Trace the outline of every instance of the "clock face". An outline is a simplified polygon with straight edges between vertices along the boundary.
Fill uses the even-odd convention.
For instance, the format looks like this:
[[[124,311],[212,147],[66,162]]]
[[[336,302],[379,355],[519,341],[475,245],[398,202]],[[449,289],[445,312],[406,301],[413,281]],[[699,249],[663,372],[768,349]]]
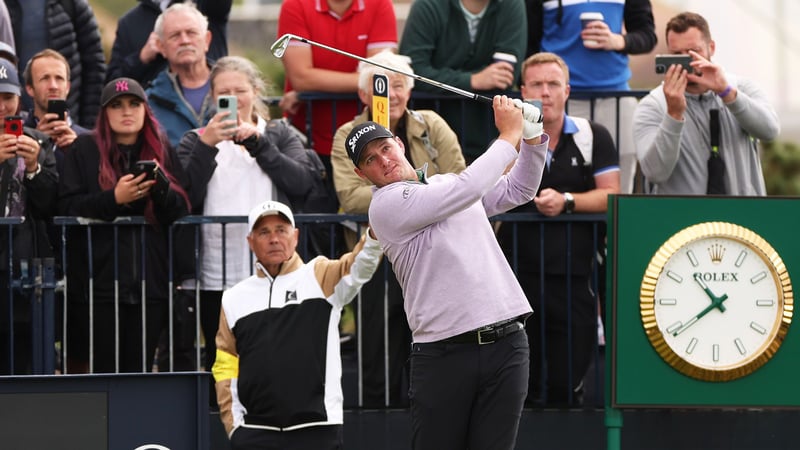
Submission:
[[[752,231],[734,224],[719,222],[707,222],[684,229],[668,240],[652,258],[641,286],[641,313],[644,327],[651,343],[662,358],[675,369],[689,376],[706,381],[727,381],[752,373],[768,361],[780,346],[791,322],[793,297],[789,277],[781,258],[768,243]]]

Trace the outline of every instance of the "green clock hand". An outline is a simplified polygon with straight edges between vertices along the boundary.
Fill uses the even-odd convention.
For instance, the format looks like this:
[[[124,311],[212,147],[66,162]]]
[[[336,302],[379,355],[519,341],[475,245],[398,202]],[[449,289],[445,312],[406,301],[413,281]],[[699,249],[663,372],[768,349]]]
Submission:
[[[699,284],[712,301],[712,305],[714,304],[715,300],[719,298],[713,293],[707,285],[702,279],[701,275],[696,272],[693,276],[694,280]],[[721,312],[725,312],[725,307],[720,301],[717,306]],[[727,295],[724,296],[727,298]]]
[[[688,321],[672,332],[673,336],[677,336],[686,330],[708,313],[715,308],[719,309],[723,313],[725,309],[723,302],[728,299],[727,293],[717,297],[708,287],[702,279],[695,273],[694,278],[701,286],[712,301],[709,305]]]

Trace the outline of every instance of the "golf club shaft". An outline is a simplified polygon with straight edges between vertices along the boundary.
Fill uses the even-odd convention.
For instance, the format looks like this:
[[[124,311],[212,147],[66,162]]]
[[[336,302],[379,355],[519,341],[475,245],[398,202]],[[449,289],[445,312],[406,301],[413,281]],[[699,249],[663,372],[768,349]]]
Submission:
[[[295,39],[299,41],[325,49],[345,56],[350,57],[368,64],[383,68],[383,69],[410,77],[414,79],[460,95],[469,98],[483,102],[492,105],[492,99],[488,97],[474,93],[430,79],[414,74],[401,71],[353,54],[327,45],[312,41],[306,38],[294,35],[284,35],[275,43],[285,41],[288,46],[288,40]],[[277,56],[273,50],[273,55]]]

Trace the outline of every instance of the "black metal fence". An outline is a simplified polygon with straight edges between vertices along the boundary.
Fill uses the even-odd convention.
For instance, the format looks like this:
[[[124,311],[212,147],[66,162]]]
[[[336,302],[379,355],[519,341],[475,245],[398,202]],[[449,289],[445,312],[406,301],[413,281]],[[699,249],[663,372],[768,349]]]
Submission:
[[[21,261],[21,267],[27,268],[18,274],[4,273],[2,277],[10,301],[2,306],[10,317],[18,317],[2,329],[0,341],[7,351],[9,373],[24,374],[60,374],[71,373],[66,363],[74,347],[65,333],[73,324],[67,321],[69,309],[76,304],[70,293],[70,286],[80,281],[56,276],[69,270],[67,252],[86,252],[92,255],[92,248],[76,248],[67,237],[69,228],[91,237],[98,227],[113,227],[116,237],[123,235],[119,230],[132,228],[137,229],[144,235],[144,228],[150,226],[140,217],[121,218],[114,222],[105,223],[73,217],[55,217],[54,221],[61,233],[63,246],[59,257]],[[308,235],[309,225],[329,227],[333,240],[343,231],[342,223],[357,224],[366,222],[366,216],[336,214],[297,214],[296,221],[302,235],[297,250],[306,262],[317,255],[310,245]],[[587,222],[592,225],[593,245],[602,247],[602,227],[605,221],[604,215],[572,215],[563,217],[549,218],[536,214],[503,214],[492,219],[513,226],[516,243],[517,225],[526,222],[540,224],[566,221],[568,231],[573,223]],[[187,216],[174,224],[170,230],[187,226],[195,229],[192,248],[176,248],[175,244],[165,250],[172,262],[179,252],[194,259],[199,268],[200,226],[212,224],[222,227],[246,223],[247,217],[233,216],[229,217]],[[356,325],[355,346],[343,344],[343,356],[354,364],[353,372],[345,371],[345,378],[349,373],[356,378],[345,383],[346,388],[355,386],[356,392],[346,392],[351,407],[360,405],[363,374],[361,327],[358,307],[352,309]],[[175,317],[179,312],[174,306],[179,285],[170,263],[167,310],[167,319],[161,325],[169,339],[160,351],[168,351],[168,371],[175,368],[173,359],[176,343]],[[586,406],[602,407],[602,344],[595,338],[591,351],[594,355],[592,368],[586,375]],[[193,369],[203,370],[203,343],[199,317],[204,306],[200,300],[199,294],[194,296],[192,326],[192,339]],[[2,236],[10,236],[20,221],[15,219],[4,219],[0,224]],[[88,334],[90,363],[95,344],[93,318],[90,313]],[[591,279],[594,292],[598,292],[602,275],[596,263]],[[30,366],[15,367],[15,361],[27,360],[14,352],[30,350]],[[118,294],[114,299],[116,320],[124,319],[119,305],[122,300]],[[542,356],[539,349],[545,342],[532,342],[532,353],[534,358]],[[537,314],[545,310],[540,299],[531,299]],[[30,346],[20,347],[15,341],[27,335],[30,340]],[[156,365],[154,361],[145,361],[143,372],[151,371]],[[117,277],[112,281],[116,286],[119,282],[119,260],[113,272]],[[225,242],[225,246],[246,246],[247,242]],[[149,243],[144,238],[138,241],[141,253]],[[147,314],[142,313],[141,318],[143,330],[147,328]],[[116,351],[115,371],[120,372],[119,358],[120,352]],[[142,278],[141,292],[146,292],[149,280]],[[20,321],[19,311],[30,312],[30,316]],[[89,295],[89,312],[93,311],[94,295]],[[579,405],[579,400],[568,394],[570,404]],[[119,350],[119,327],[114,327],[117,333],[114,340]],[[510,258],[514,269],[517,252],[513,252]],[[143,342],[141,358],[143,359],[148,342]],[[570,253],[571,249],[569,240],[564,251]],[[376,277],[386,276],[385,272],[377,272]],[[338,254],[328,252],[327,256],[335,258]],[[96,370],[90,364],[88,372],[92,373]],[[385,372],[386,383],[392,374]],[[95,273],[90,263],[89,273]],[[547,295],[545,282],[543,298]],[[463,276],[477,276],[472,272]],[[170,232],[170,243],[175,234]],[[111,247],[118,248],[117,241]],[[384,353],[382,360],[389,357]]]
[[[68,239],[68,230],[84,232],[90,243],[93,230],[112,226],[116,240],[120,229],[134,227],[140,230],[139,251],[145,252],[148,245],[143,229],[148,226],[141,217],[121,218],[110,224],[76,218],[60,217],[53,220],[60,246],[55,257],[19,261],[19,271],[8,270],[16,263],[12,242],[15,230],[23,221],[17,218],[0,218],[0,251],[6,246],[5,264],[0,266],[0,372],[22,374],[47,374],[70,373],[67,363],[72,350],[66,331],[70,329],[68,309],[74,304],[69,287],[76,281],[65,277],[69,252],[92,252],[92,247],[80,248]],[[160,324],[166,337],[159,347],[163,361],[166,352],[166,363],[161,365],[161,371],[176,371],[175,359],[178,307],[176,297],[182,287],[173,271],[176,255],[188,256],[199,267],[201,225],[216,225],[225,229],[233,224],[246,224],[246,217],[186,216],[170,228],[168,255],[169,266],[165,319]],[[341,214],[298,214],[295,220],[302,231],[298,251],[306,262],[319,253],[338,258],[340,246],[335,245],[346,228],[361,230],[358,225],[367,221],[365,216]],[[566,221],[567,237],[564,252],[572,254],[571,230],[574,224],[584,222],[591,224],[593,248],[599,250],[593,263],[590,281],[593,292],[598,293],[594,314],[599,318],[604,300],[604,272],[602,268],[605,215],[574,215],[550,218],[535,214],[505,214],[492,219],[511,225],[516,249],[518,225],[527,222],[541,225]],[[346,405],[361,407],[363,398],[364,360],[359,301],[352,310],[356,326],[354,344],[343,335],[344,383]],[[583,379],[583,400],[573,392],[566,392],[568,406],[603,407],[603,360],[602,323],[598,322],[598,332],[591,346],[592,362]],[[193,299],[188,308],[191,313],[191,366],[203,370],[204,343],[199,319],[204,306],[200,298],[200,287],[195,283]],[[572,91],[571,98],[590,100],[593,119],[596,99],[616,99],[618,120],[620,99],[644,97],[645,91],[594,91],[589,93]],[[340,101],[352,101],[357,98],[354,94],[327,94],[310,92],[299,96],[309,107],[309,120],[304,131],[311,137],[310,110],[316,101],[334,102],[334,119],[336,114],[335,104]],[[435,95],[413,93],[410,106],[419,103],[436,110],[445,102],[468,102],[472,100],[447,94]],[[543,331],[549,325],[542,304],[548,293],[548,279],[543,275],[539,295],[530,300],[536,312],[532,320],[540,320]],[[311,227],[328,229],[329,245],[313,245],[308,233]],[[172,244],[176,227],[193,229],[191,243],[178,247]],[[120,299],[117,291],[113,300],[116,325],[115,346],[119,346]],[[150,371],[155,365],[146,358],[147,336],[142,332],[142,371]],[[388,369],[388,344],[383,351],[384,380],[387,385],[392,372],[403,368]],[[542,358],[543,338],[531,342],[532,358]],[[88,334],[90,355],[94,347],[94,324],[90,306]],[[567,322],[571,321],[571,297],[567,288]],[[513,250],[509,261],[516,272],[518,251]],[[141,311],[142,328],[147,326],[146,301]],[[617,119],[617,126],[610,131],[618,143],[621,125]],[[567,337],[567,352],[571,353],[574,345],[570,332]],[[148,279],[141,279],[141,292],[147,292]],[[246,242],[227,242],[224,244],[247,246]],[[116,372],[120,370],[119,354],[117,350]],[[573,369],[570,362],[566,376],[572,376]],[[492,134],[492,124],[487,124],[486,134]],[[272,107],[277,103],[275,98],[266,100]],[[465,129],[455,129],[457,135],[463,136]],[[387,393],[385,400],[386,407],[392,404]],[[503,92],[516,98],[519,92]],[[90,357],[89,372],[95,371]],[[384,329],[389,316],[384,313]],[[90,285],[94,280],[79,280]],[[88,302],[93,302],[90,288]],[[387,277],[384,271],[375,275]],[[547,239],[542,231],[540,239]],[[350,363],[355,367],[348,371]],[[117,287],[118,277],[113,282]]]

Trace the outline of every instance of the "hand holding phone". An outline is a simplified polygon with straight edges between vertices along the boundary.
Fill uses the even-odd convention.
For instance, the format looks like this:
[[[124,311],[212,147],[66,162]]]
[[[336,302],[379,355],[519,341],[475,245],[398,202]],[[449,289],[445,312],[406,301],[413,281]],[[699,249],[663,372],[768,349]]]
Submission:
[[[19,136],[23,135],[23,121],[22,117],[18,116],[6,116],[4,122],[4,133]]]
[[[670,66],[677,64],[683,67],[689,74],[693,74],[693,67],[689,64],[693,61],[691,55],[677,54],[671,54],[669,55],[656,55],[655,60],[655,72],[658,74],[662,74],[666,73]]]

